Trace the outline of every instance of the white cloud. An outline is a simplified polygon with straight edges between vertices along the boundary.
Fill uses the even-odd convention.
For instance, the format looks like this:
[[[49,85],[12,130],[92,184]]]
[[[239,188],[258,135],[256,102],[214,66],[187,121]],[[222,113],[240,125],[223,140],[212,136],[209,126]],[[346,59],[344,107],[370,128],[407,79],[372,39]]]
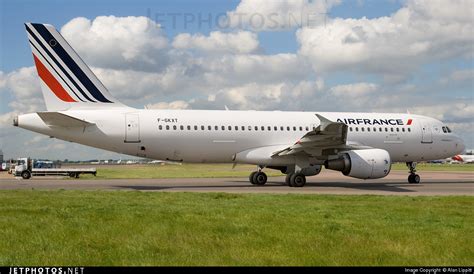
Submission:
[[[456,81],[464,81],[469,80],[472,82],[474,79],[474,70],[472,69],[468,69],[464,70],[457,70],[451,73],[450,78],[451,80]]]
[[[5,87],[6,83],[6,77],[3,71],[0,71],[0,91]]]
[[[4,79],[4,89],[9,92],[14,96],[15,100],[9,103],[10,108],[17,112],[32,112],[45,109],[44,101],[42,99],[40,84],[35,67],[23,67],[7,74]]]
[[[259,42],[256,34],[248,31],[240,31],[232,33],[225,33],[217,31],[213,31],[207,36],[200,34],[196,34],[192,35],[188,33],[185,33],[177,35],[172,43],[173,47],[180,49],[196,49],[205,52],[209,54],[232,53],[240,54],[256,52],[259,46]]]
[[[227,13],[227,21],[220,25],[227,25],[238,28],[246,28],[258,31],[267,30],[274,31],[285,30],[302,27],[311,27],[322,24],[325,22],[329,10],[334,6],[340,3],[340,0],[316,0],[312,1],[304,0],[282,0],[276,1],[254,0],[242,0],[236,8],[236,9]]]
[[[422,64],[448,58],[457,57],[472,58],[473,54],[474,32],[472,20],[472,10],[473,6],[471,1],[414,1],[407,1],[407,5],[389,17],[352,19],[335,18],[324,26],[318,26],[314,28],[305,28],[298,30],[297,37],[300,44],[299,54],[309,59],[316,71],[335,70],[351,70],[359,72],[404,75],[417,68]]]
[[[354,84],[340,85],[332,87],[330,90],[334,95],[344,97],[358,97],[366,95],[372,93],[377,90],[378,86],[376,84],[370,83],[356,83]]]
[[[210,95],[204,100],[190,100],[190,107],[197,109],[222,109],[225,105],[234,110],[298,110],[309,101],[319,93],[324,86],[324,82],[320,79],[316,81],[303,81],[296,83],[287,83],[283,82],[270,84],[263,84],[251,83],[222,89]]]
[[[133,68],[139,70],[156,70],[165,66],[167,62],[167,57],[164,51],[168,46],[168,41],[161,29],[160,25],[145,17],[132,17],[98,16],[92,21],[86,18],[79,17],[72,20],[62,27],[61,32],[67,41],[78,51],[79,55],[85,59],[89,65],[101,67],[116,68]]]

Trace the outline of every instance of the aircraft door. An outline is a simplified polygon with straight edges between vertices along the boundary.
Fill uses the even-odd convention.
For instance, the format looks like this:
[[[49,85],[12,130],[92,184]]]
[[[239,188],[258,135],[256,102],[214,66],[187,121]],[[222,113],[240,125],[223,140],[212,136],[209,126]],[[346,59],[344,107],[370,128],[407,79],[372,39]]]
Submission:
[[[431,143],[433,142],[432,137],[432,130],[431,126],[428,122],[424,121],[421,121],[422,138],[421,142],[424,143]]]
[[[127,113],[129,114],[125,114],[125,140],[123,140],[127,143],[139,143],[140,141],[140,132],[139,119],[139,115],[134,113]]]

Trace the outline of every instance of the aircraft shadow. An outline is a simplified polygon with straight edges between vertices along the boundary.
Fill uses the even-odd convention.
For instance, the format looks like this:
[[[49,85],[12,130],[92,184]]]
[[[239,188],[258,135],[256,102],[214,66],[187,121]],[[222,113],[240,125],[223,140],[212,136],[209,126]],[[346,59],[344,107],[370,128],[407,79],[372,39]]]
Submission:
[[[245,181],[229,181],[234,183],[226,185],[225,184],[219,185],[195,185],[197,186],[190,185],[182,186],[178,185],[174,186],[133,185],[118,185],[114,187],[120,188],[144,191],[174,189],[210,189],[214,190],[236,188],[241,188],[247,190],[257,188],[255,189],[276,188],[280,189],[289,188],[285,183],[269,182],[264,186],[251,185]],[[394,192],[417,192],[415,190],[403,188],[407,186],[414,187],[419,187],[416,185],[410,185],[406,184],[394,185],[390,183],[356,183],[334,182],[308,182],[304,188],[300,190],[316,188],[339,188],[365,190],[379,191]],[[235,184],[235,183],[243,183],[241,184]]]

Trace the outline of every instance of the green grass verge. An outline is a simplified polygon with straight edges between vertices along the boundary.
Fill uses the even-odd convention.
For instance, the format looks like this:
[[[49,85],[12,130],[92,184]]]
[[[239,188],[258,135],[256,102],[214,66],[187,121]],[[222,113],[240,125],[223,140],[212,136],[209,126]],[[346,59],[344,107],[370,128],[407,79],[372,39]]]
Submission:
[[[90,179],[115,179],[126,178],[130,179],[137,178],[195,178],[240,177],[247,177],[251,172],[255,170],[255,166],[247,165],[238,165],[234,168],[229,164],[185,164],[181,165],[131,165],[109,166],[97,166],[97,176],[87,175],[81,175],[81,178]],[[460,172],[458,171],[474,172],[474,164],[447,164],[443,165],[437,164],[420,164],[416,167],[419,172],[428,171]],[[264,169],[268,176],[283,176],[281,172],[269,169]],[[407,166],[397,163],[392,166],[392,170],[404,170],[408,172]]]
[[[363,265],[474,265],[474,220],[473,213],[474,197],[466,196],[440,197],[303,195],[242,194],[202,193],[171,193],[111,191],[0,191],[0,265]]]

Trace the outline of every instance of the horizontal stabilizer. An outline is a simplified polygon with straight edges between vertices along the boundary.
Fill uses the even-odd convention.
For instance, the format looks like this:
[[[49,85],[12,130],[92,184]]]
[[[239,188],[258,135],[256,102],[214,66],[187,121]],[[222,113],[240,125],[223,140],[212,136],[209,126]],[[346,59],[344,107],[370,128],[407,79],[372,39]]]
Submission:
[[[37,112],[37,113],[40,117],[48,126],[69,127],[85,127],[90,126],[96,124],[83,120],[81,120],[77,118],[58,112]]]

